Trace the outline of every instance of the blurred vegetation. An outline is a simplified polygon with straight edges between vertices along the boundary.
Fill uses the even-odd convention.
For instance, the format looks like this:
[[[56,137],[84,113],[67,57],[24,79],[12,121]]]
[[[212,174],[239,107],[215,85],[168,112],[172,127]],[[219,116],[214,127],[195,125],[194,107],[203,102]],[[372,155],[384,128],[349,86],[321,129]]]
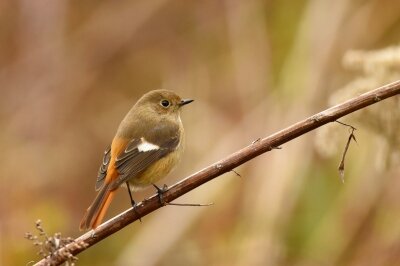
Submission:
[[[63,236],[77,237],[79,221],[95,194],[94,183],[104,148],[109,144],[121,119],[140,96],[149,90],[159,88],[171,89],[184,97],[195,98],[195,103],[186,109],[182,117],[187,133],[186,158],[164,182],[170,184],[252,142],[311,114],[366,90],[399,79],[400,2],[387,0],[289,1],[266,0],[184,1],[155,0],[151,1],[84,1],[18,0],[0,2],[0,144],[2,148],[0,166],[0,265],[24,265],[39,258],[31,242],[23,238],[26,231],[34,231],[34,222],[40,218],[47,233],[61,232]],[[341,183],[337,169],[348,134],[348,129],[335,123],[290,142],[281,149],[255,159],[238,169],[242,179],[231,172],[188,194],[178,201],[199,203],[215,202],[215,206],[203,208],[166,207],[144,218],[142,223],[135,223],[79,255],[79,265],[400,265],[400,213],[399,120],[400,104],[398,97],[380,103],[357,114],[350,115],[341,121],[355,125],[358,144],[352,143],[347,157],[345,184]],[[108,218],[130,207],[126,191],[121,190],[111,208]],[[139,201],[155,192],[150,188],[134,195]]]

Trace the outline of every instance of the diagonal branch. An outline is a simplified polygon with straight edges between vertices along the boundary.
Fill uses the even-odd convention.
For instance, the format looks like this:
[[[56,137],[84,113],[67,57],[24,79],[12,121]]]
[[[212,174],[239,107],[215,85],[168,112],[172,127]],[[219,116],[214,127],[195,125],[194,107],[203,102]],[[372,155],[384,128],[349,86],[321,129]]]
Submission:
[[[316,114],[265,138],[256,141],[248,146],[209,166],[173,185],[166,191],[164,192],[163,197],[166,202],[170,202],[203,184],[223,174],[232,170],[242,164],[287,142],[330,122],[334,121],[341,117],[390,97],[400,94],[400,80],[363,94]],[[95,229],[88,232],[78,237],[75,241],[80,243],[85,242],[88,246],[70,244],[60,249],[51,256],[41,260],[36,265],[58,265],[66,261],[65,253],[76,255],[112,234],[120,230],[131,223],[163,206],[160,202],[158,196],[154,195],[148,199],[138,204],[135,212],[133,209],[129,209],[104,223]]]

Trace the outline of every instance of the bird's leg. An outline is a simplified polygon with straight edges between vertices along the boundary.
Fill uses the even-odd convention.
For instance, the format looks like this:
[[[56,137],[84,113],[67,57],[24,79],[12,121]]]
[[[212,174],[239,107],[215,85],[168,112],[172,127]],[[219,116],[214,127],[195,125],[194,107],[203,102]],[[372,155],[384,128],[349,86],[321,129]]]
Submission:
[[[168,203],[164,201],[163,195],[168,189],[168,187],[165,183],[163,187],[164,188],[159,188],[158,186],[153,183],[152,184],[157,191],[160,203],[164,206],[169,204]]]
[[[135,208],[137,204],[136,203],[133,198],[132,195],[130,187],[129,182],[126,182],[127,187],[129,195],[131,202],[132,207]]]
[[[137,205],[137,204],[133,198],[132,195],[129,182],[127,181],[126,183],[129,195],[131,202],[132,207],[134,211],[139,217],[139,221],[142,222],[141,220],[141,216],[140,215],[137,211],[136,209]]]

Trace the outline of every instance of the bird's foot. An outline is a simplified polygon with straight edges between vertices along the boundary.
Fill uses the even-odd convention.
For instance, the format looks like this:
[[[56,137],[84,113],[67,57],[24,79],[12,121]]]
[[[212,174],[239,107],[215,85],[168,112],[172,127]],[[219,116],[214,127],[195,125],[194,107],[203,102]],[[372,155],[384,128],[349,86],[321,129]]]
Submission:
[[[127,187],[129,196],[130,197],[131,205],[134,211],[139,218],[138,218],[140,222],[142,222],[141,217],[141,216],[137,210],[137,204],[133,198],[132,195],[129,182],[126,182]]]
[[[163,195],[168,189],[168,187],[165,183],[162,188],[159,187],[153,183],[152,184],[153,186],[157,191],[160,203],[164,206],[169,204],[164,200]]]
[[[133,210],[138,217],[139,221],[142,222],[140,213],[137,211],[137,205],[138,205],[132,198],[131,200],[131,205],[133,209]]]

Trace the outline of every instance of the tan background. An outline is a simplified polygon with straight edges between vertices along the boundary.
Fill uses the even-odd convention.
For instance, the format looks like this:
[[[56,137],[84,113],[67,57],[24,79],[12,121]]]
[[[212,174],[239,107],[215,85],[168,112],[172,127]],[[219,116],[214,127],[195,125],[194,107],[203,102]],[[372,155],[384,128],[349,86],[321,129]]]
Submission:
[[[34,223],[39,217],[49,235],[59,231],[65,236],[77,237],[79,221],[95,194],[94,183],[104,148],[109,144],[121,119],[140,96],[151,89],[162,88],[174,90],[183,97],[194,98],[195,102],[186,108],[182,118],[187,132],[187,146],[184,160],[165,182],[171,184],[252,142],[331,105],[330,96],[361,73],[345,69],[340,62],[348,49],[376,49],[398,44],[400,33],[400,1],[376,0],[243,1],[237,0],[209,1],[110,1],[20,0],[0,2],[0,157],[1,265],[23,265],[38,258],[32,243],[22,237],[26,231],[35,232]],[[316,144],[318,130],[284,145],[282,149],[257,158],[237,169],[242,177],[228,173],[192,192],[176,202],[202,203],[215,202],[215,206],[204,208],[166,207],[144,218],[142,223],[135,223],[78,256],[81,265],[400,265],[400,169],[394,156],[398,147],[388,153],[386,139],[349,117],[342,120],[356,125],[358,145],[351,145],[346,164],[346,182],[341,184],[336,169],[349,132],[344,127],[333,125],[339,135],[337,144],[327,138]],[[109,213],[110,217],[130,207],[127,192],[121,190]],[[138,201],[154,193],[153,188],[134,195]],[[327,155],[320,151],[321,144],[339,148]]]

